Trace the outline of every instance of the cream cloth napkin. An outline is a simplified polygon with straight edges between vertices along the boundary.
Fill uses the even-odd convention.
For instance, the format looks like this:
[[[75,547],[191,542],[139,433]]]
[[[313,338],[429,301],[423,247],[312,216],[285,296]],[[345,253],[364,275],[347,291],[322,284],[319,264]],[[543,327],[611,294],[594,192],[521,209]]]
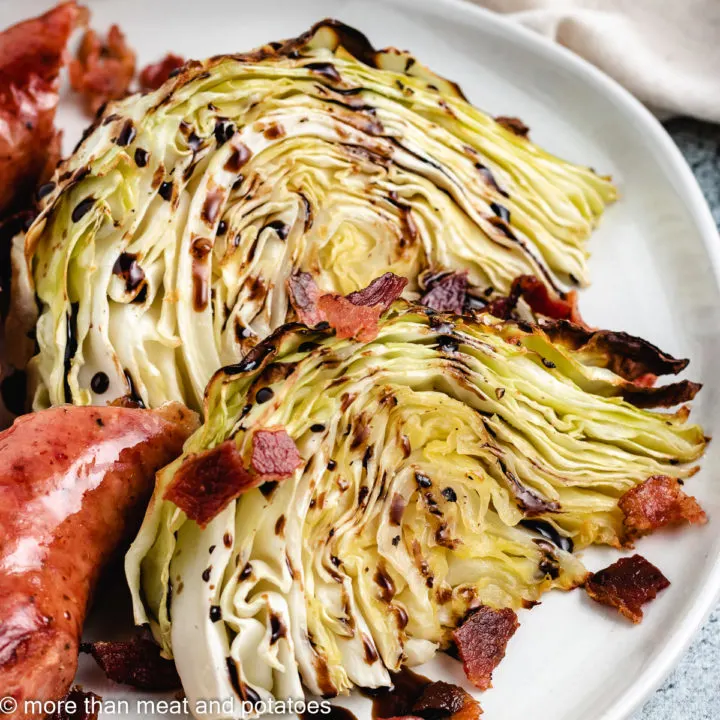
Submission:
[[[582,56],[614,78],[660,115],[688,115],[709,121],[720,122],[720,0],[471,0],[477,4],[502,13],[567,47]]]

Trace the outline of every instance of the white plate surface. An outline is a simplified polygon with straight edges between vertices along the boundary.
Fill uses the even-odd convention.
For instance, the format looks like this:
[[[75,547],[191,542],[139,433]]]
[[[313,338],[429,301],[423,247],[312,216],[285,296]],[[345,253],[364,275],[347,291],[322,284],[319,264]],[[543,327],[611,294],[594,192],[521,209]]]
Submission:
[[[143,64],[160,58],[168,50],[198,59],[218,53],[245,50],[262,43],[299,34],[320,18],[333,16],[364,31],[377,47],[392,45],[410,50],[435,70],[459,82],[472,102],[493,114],[518,115],[531,127],[533,140],[557,154],[613,175],[621,190],[622,200],[610,209],[591,242],[593,286],[581,296],[582,311],[591,324],[640,334],[675,355],[692,358],[689,376],[706,384],[693,413],[712,436],[720,429],[720,245],[712,218],[687,165],[660,125],[636,101],[605,76],[566,51],[459,0],[88,0],[97,29],[119,22]],[[714,604],[720,590],[720,486],[718,472],[720,450],[714,442],[705,459],[703,472],[688,484],[712,518],[705,528],[661,533],[640,543],[639,551],[661,568],[673,584],[648,610],[642,626],[634,627],[589,601],[582,592],[549,594],[538,608],[520,613],[521,628],[509,645],[507,657],[494,673],[494,688],[480,698],[488,720],[620,720],[630,715],[673,667]],[[126,697],[132,709],[138,696],[108,683],[90,659],[82,658],[78,680],[110,700]],[[39,0],[1,0],[0,26],[44,10],[50,3]],[[460,664],[441,656],[421,670],[433,678],[464,682]],[[64,107],[60,114],[67,148],[72,147],[86,121],[75,107]],[[119,626],[107,608],[92,620],[88,633],[105,637]],[[600,569],[617,555],[611,551],[594,550],[584,554],[589,569]],[[356,697],[340,701],[362,720],[369,718],[369,702]],[[171,712],[154,717],[182,717]]]

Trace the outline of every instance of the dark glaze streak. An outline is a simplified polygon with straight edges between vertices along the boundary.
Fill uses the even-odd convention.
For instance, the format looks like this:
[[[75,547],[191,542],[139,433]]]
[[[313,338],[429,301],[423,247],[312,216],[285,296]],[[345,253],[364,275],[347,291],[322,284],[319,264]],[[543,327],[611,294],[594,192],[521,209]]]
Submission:
[[[559,512],[561,508],[559,504],[555,501],[548,501],[537,493],[529,488],[523,485],[514,473],[510,471],[502,460],[498,460],[499,465],[504,475],[509,482],[511,491],[521,509],[527,517],[531,517],[551,512]]]
[[[281,537],[284,537],[284,532],[286,521],[285,515],[281,515],[277,520],[275,524],[275,534]]]
[[[125,370],[124,373],[128,387],[128,398],[140,408],[145,408],[145,405],[142,399],[138,393],[134,384],[133,378],[128,370]]]
[[[133,141],[136,136],[137,132],[132,120],[128,119],[125,122],[115,142],[120,146],[127,146]]]
[[[77,315],[79,308],[79,303],[71,303],[70,311],[67,315],[66,320],[66,342],[64,354],[64,395],[66,403],[72,403],[72,394],[69,383],[69,377],[72,361],[78,349],[77,330]]]
[[[546,521],[533,519],[522,519],[519,524],[528,529],[538,533],[562,550],[572,553],[574,550],[574,544],[573,539],[562,535],[555,529],[553,525]]]
[[[112,270],[113,274],[125,280],[126,292],[131,293],[135,291],[142,284],[145,279],[145,273],[138,263],[136,254],[126,253],[122,253],[118,258],[115,263]]]
[[[390,603],[396,592],[395,584],[383,565],[381,563],[378,567],[374,576],[374,580],[380,589],[380,596],[385,602]]]
[[[414,672],[405,666],[400,672],[392,674],[393,688],[365,689],[360,689],[360,693],[372,700],[372,719],[386,718],[413,717],[412,708],[431,681],[427,678]]]
[[[358,720],[356,716],[350,711],[342,707],[331,705],[329,707],[329,713],[322,710],[314,712],[307,710],[305,712],[299,713],[300,720]]]
[[[245,145],[241,143],[236,143],[230,156],[224,165],[224,169],[229,172],[237,174],[240,170],[248,161],[252,155],[250,149]]]
[[[193,307],[196,312],[201,312],[207,308],[209,300],[209,270],[207,266],[206,258],[212,250],[212,242],[207,238],[200,237],[194,240],[191,247],[191,253],[193,257],[192,269],[193,281]]]
[[[475,167],[489,185],[505,198],[509,197],[509,193],[501,188],[497,182],[491,170],[485,166],[478,162]]]
[[[202,217],[205,222],[210,225],[214,225],[217,219],[224,200],[224,195],[221,189],[217,188],[208,192],[202,210]]]
[[[403,496],[398,493],[395,493],[392,498],[390,512],[389,516],[391,524],[397,526],[401,524],[406,504]]]
[[[505,223],[509,223],[511,218],[510,211],[504,206],[494,202],[491,202],[490,205],[491,210]]]
[[[378,655],[372,642],[367,636],[363,634],[362,639],[364,654],[366,663],[370,665],[374,663],[378,660]]]
[[[326,62],[314,62],[306,65],[305,67],[315,73],[334,83],[339,83],[342,79],[337,69],[333,64]]]
[[[214,134],[218,146],[220,146],[231,139],[236,130],[235,125],[227,120],[217,119]]]
[[[72,222],[77,222],[91,210],[97,200],[91,196],[80,201],[73,210],[71,216]]]
[[[281,618],[271,612],[270,618],[271,636],[270,645],[277,643],[280,638],[284,638],[287,634],[287,630]]]
[[[279,220],[275,220],[266,224],[261,230],[261,232],[267,229],[273,230],[278,236],[280,240],[285,241],[289,234],[290,230],[290,226],[283,222]]]
[[[302,200],[304,205],[305,216],[304,225],[304,232],[306,232],[312,227],[314,219],[311,205],[309,201],[306,196],[302,193],[298,193]]]

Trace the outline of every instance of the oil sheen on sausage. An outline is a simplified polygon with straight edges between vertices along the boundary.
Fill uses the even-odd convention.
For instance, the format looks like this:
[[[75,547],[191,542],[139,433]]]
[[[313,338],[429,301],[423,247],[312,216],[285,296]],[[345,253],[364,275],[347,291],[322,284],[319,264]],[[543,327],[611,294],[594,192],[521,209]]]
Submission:
[[[66,695],[77,669],[78,646],[90,597],[103,564],[110,558],[152,493],[155,471],[175,458],[197,423],[197,417],[183,406],[175,404],[153,411],[116,407],[58,407],[19,418],[12,427],[0,434],[0,691],[18,700],[19,708],[12,718],[26,720],[40,716],[26,709],[26,700],[58,700]]]

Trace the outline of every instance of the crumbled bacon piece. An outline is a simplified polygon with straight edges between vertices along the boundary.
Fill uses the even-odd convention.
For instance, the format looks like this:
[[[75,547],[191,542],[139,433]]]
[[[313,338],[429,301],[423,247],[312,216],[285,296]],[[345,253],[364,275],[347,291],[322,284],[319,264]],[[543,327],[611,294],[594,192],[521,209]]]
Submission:
[[[252,437],[249,468],[233,440],[228,440],[209,450],[189,456],[181,465],[162,496],[176,505],[200,526],[204,527],[232,501],[242,494],[266,482],[287,479],[303,462],[292,438],[281,428],[256,430]]]
[[[372,307],[354,304],[344,297],[339,295],[326,294],[319,299],[318,306],[324,318],[335,331],[337,336],[341,338],[351,338],[366,342],[373,340],[377,335],[378,323],[383,307],[379,305]]]
[[[579,313],[577,302],[577,293],[573,290],[562,296],[556,293],[552,293],[548,286],[536,277],[531,275],[524,275],[516,278],[513,282],[508,296],[499,298],[488,304],[487,311],[494,315],[503,319],[509,319],[520,298],[524,299],[534,313],[553,319],[568,320],[582,327],[586,327]]]
[[[467,287],[467,271],[444,274],[429,283],[427,290],[420,300],[421,304],[440,312],[449,312],[461,315],[465,306]]]
[[[285,479],[292,475],[298,467],[302,465],[303,461],[293,440],[283,428],[271,430],[255,430],[252,439],[251,467],[262,482]]]
[[[495,116],[495,121],[503,127],[516,135],[524,138],[528,136],[530,129],[523,121],[516,117],[504,116]]]
[[[233,440],[228,440],[214,448],[197,454],[191,455],[183,462],[165,491],[163,497],[178,506],[186,515],[203,528],[234,499],[242,493],[260,484],[262,480],[255,477],[246,469],[242,456]]]
[[[641,622],[643,615],[642,606],[655,598],[659,592],[671,585],[661,571],[643,557],[637,554],[627,558],[622,558],[615,563],[589,577],[585,585],[588,595],[597,602],[617,609],[621,614],[635,623]]]
[[[58,75],[63,64],[66,44],[74,28],[86,21],[87,11],[73,2],[66,2],[38,17],[17,24],[0,33],[0,212],[28,205],[27,198],[35,186],[49,177],[59,159],[60,135],[53,125],[58,99]]]
[[[407,283],[407,279],[396,275],[388,271],[382,276],[374,280],[364,289],[350,293],[345,298],[351,303],[357,306],[374,307],[379,307],[381,313],[386,311],[389,307],[401,294]]]
[[[367,287],[344,296],[335,293],[321,294],[311,275],[302,271],[290,277],[287,283],[290,300],[300,320],[308,326],[314,326],[323,321],[327,321],[339,337],[357,339],[364,342],[370,341],[376,337],[379,317],[399,297],[408,280],[389,272],[371,282]]]
[[[299,320],[307,326],[312,327],[323,321],[324,318],[317,305],[320,295],[320,291],[311,274],[306,272],[298,272],[288,278],[287,285],[290,301],[298,316]]]
[[[144,67],[140,73],[139,80],[141,90],[146,91],[156,90],[169,79],[171,73],[184,65],[185,61],[183,57],[169,52],[162,60]]]
[[[506,608],[498,610],[482,605],[475,611],[454,631],[453,636],[463,663],[466,676],[478,688],[485,690],[492,686],[491,680],[493,671],[504,657],[507,644],[519,626],[516,614],[512,609]]]
[[[160,656],[160,647],[148,637],[136,636],[131,640],[125,641],[82,643],[80,651],[91,654],[106,676],[114,682],[149,691],[166,691],[181,688],[181,682],[173,662]]]
[[[450,716],[454,720],[477,720],[483,712],[476,699],[459,686],[445,682],[439,681],[428,684],[424,689],[422,694],[414,704],[411,711],[413,715],[423,718],[434,718]]]
[[[69,65],[71,87],[84,96],[88,110],[94,115],[105,102],[122,98],[127,94],[135,72],[135,54],[126,42],[124,34],[117,25],[112,25],[104,43],[96,32],[92,30],[86,31],[79,48],[77,56]]]
[[[47,720],[97,720],[101,704],[102,698],[98,695],[92,692],[85,691],[79,686],[74,686],[62,701],[58,703],[58,709],[52,714],[48,716]]]
[[[618,504],[625,516],[624,523],[630,537],[636,537],[650,532],[663,526],[680,524],[685,521],[694,524],[705,524],[708,518],[695,498],[684,493],[677,479],[662,475],[649,478],[623,495]]]

